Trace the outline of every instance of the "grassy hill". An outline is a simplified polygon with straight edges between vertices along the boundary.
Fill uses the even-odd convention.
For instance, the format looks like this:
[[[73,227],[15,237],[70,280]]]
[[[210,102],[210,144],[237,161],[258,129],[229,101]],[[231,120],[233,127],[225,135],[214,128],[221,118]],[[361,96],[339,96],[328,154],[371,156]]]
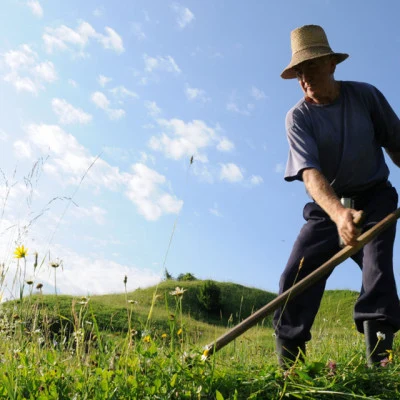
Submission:
[[[308,343],[306,364],[298,363],[290,374],[278,369],[270,316],[241,335],[212,357],[204,359],[204,346],[209,344],[243,319],[273,299],[275,294],[232,283],[213,282],[220,290],[220,308],[214,312],[207,312],[199,298],[205,281],[180,282],[167,280],[156,286],[127,293],[93,296],[89,299],[71,296],[37,295],[25,297],[20,301],[4,303],[0,309],[0,356],[0,398],[29,398],[66,400],[71,398],[94,399],[169,399],[173,398],[202,399],[264,399],[301,398],[305,399],[346,398],[400,399],[399,370],[395,361],[382,370],[366,369],[365,348],[362,335],[355,331],[351,314],[358,293],[342,290],[326,291],[312,331],[313,339]],[[185,289],[181,298],[170,294],[178,286]],[[393,359],[398,360],[399,338],[396,337]]]
[[[130,318],[132,328],[139,332],[151,328],[160,335],[170,329],[172,320],[177,320],[186,327],[186,332],[192,343],[204,344],[217,337],[275,298],[276,294],[238,284],[226,282],[214,282],[220,290],[220,306],[217,312],[207,312],[199,300],[199,295],[204,282],[200,280],[182,282],[167,279],[156,286],[125,293],[93,296],[89,299],[63,295],[32,295],[32,304],[40,304],[42,316],[47,314],[51,320],[58,321],[61,315],[63,325],[73,324],[78,318],[84,318],[90,321],[95,319],[100,331],[118,334],[127,332]],[[328,335],[343,336],[353,329],[352,308],[357,297],[357,293],[349,291],[338,290],[334,291],[326,291],[313,330],[313,335],[320,339]],[[248,331],[240,340],[257,340],[261,346],[273,347],[271,316],[268,316],[262,323]],[[178,286],[185,290],[180,303],[178,298],[170,294]],[[17,302],[10,302],[9,307],[17,308]],[[56,329],[60,329],[56,322]]]

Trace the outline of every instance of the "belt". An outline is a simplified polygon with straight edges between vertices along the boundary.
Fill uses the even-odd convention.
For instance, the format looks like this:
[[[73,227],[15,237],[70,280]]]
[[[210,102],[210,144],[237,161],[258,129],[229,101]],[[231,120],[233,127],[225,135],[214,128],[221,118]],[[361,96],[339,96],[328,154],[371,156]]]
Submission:
[[[337,194],[339,198],[344,197],[348,198],[357,199],[364,197],[366,197],[378,191],[382,190],[386,188],[392,187],[392,184],[387,180],[376,183],[375,185],[374,185],[363,190],[359,191],[352,192],[348,192]]]

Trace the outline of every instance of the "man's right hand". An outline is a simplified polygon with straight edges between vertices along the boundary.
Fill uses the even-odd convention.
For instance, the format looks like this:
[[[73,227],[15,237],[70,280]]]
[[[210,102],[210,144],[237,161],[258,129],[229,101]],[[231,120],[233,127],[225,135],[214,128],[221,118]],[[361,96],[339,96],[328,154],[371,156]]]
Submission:
[[[342,238],[344,244],[347,245],[353,246],[357,244],[357,238],[361,233],[361,229],[354,224],[362,218],[362,211],[358,211],[353,209],[343,207],[339,210],[337,210],[334,220],[337,226],[339,236]]]

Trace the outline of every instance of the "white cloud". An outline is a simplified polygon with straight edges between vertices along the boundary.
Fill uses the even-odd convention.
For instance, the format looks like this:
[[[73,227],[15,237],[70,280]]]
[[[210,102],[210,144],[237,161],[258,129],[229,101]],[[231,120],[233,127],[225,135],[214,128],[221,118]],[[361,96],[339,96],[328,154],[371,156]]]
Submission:
[[[172,10],[177,14],[177,19],[176,21],[179,27],[179,28],[183,29],[195,19],[195,17],[191,10],[176,3],[175,3],[171,5]]]
[[[35,70],[34,68],[35,73],[40,80],[51,83],[57,80],[57,75],[55,71],[54,65],[51,61],[46,61],[35,66]]]
[[[111,82],[112,80],[112,78],[107,77],[103,75],[99,75],[98,79],[98,83],[103,87],[105,87],[107,83]]]
[[[114,51],[120,54],[121,53],[125,50],[123,45],[123,41],[116,31],[109,27],[106,27],[105,30],[107,34],[108,35],[103,35],[97,34],[98,39],[105,49],[109,49]]]
[[[115,96],[119,98],[127,98],[125,97],[137,98],[139,97],[138,94],[130,90],[123,86],[118,86],[114,88],[109,91]]]
[[[108,109],[110,105],[110,102],[104,94],[104,93],[97,91],[98,92],[94,92],[91,97],[92,102],[99,108],[103,109],[104,110]]]
[[[72,79],[68,79],[68,83],[73,87],[75,88],[78,87],[78,83],[74,80]]]
[[[147,107],[148,113],[148,114],[154,117],[155,117],[161,114],[162,110],[158,107],[155,101],[146,101],[145,104],[146,109]]]
[[[80,55],[85,55],[84,50],[89,43],[91,39],[93,39],[100,43],[105,49],[111,50],[119,54],[124,51],[123,41],[116,31],[109,27],[105,27],[106,35],[100,34],[87,22],[84,21],[79,24],[75,31],[66,25],[62,25],[56,28],[47,27],[42,37],[44,41],[47,52],[51,53],[56,50],[66,51],[64,50],[75,51]]]
[[[230,151],[235,146],[226,138],[220,138],[218,134],[219,127],[215,128],[208,127],[202,120],[196,120],[187,123],[178,119],[165,120],[164,118],[157,121],[159,125],[164,130],[160,135],[150,137],[149,146],[152,150],[162,152],[168,158],[178,160],[185,157],[189,158],[193,155],[196,160],[205,163],[209,161],[204,151],[208,147],[214,146],[221,151]]]
[[[261,100],[266,98],[266,97],[265,93],[261,90],[253,86],[251,90],[251,95],[257,100]]]
[[[32,154],[32,150],[30,144],[25,142],[21,140],[17,140],[19,141],[15,141],[13,145],[14,147],[14,152],[16,157],[19,158],[31,158]]]
[[[122,109],[114,109],[110,107],[110,102],[105,94],[101,92],[97,91],[92,94],[91,99],[94,104],[99,108],[104,110],[107,114],[111,120],[117,120],[121,118],[125,115],[125,111]]]
[[[108,115],[111,120],[118,120],[124,117],[126,113],[125,110],[121,109],[107,109],[106,111]]]
[[[226,106],[227,111],[237,113],[242,115],[249,116],[254,108],[254,104],[250,103],[248,103],[244,106],[239,106],[238,101],[238,97],[234,91],[230,96],[230,98]]]
[[[52,101],[52,105],[53,111],[59,118],[59,123],[64,124],[73,124],[77,123],[82,124],[87,124],[92,120],[92,116],[80,109],[74,107],[65,100],[64,99],[54,98]]]
[[[145,71],[150,73],[157,70],[169,72],[178,74],[182,73],[179,67],[176,63],[174,59],[169,55],[165,57],[159,56],[155,57],[151,57],[146,54],[143,57],[145,65]]]
[[[263,178],[261,176],[257,175],[253,175],[250,177],[250,181],[251,185],[256,186],[257,186],[263,183]]]
[[[184,202],[169,194],[160,192],[158,187],[166,182],[165,177],[154,170],[141,163],[138,163],[132,166],[133,172],[129,178],[127,184],[127,195],[129,199],[135,203],[138,208],[138,212],[144,216],[148,220],[156,220],[164,213],[179,213],[179,212]]]
[[[190,100],[193,101],[199,101],[205,103],[211,100],[206,94],[206,93],[203,89],[195,88],[194,88],[187,86],[185,90],[186,97]]]
[[[33,255],[28,253],[28,260],[26,273],[28,278],[34,277],[34,287],[39,283],[43,284],[43,294],[54,294],[54,292],[76,296],[88,296],[115,293],[121,293],[125,292],[124,278],[127,277],[126,290],[130,292],[138,288],[143,288],[157,284],[162,280],[162,272],[157,273],[147,268],[142,268],[131,265],[124,265],[107,258],[93,257],[79,254],[72,250],[56,244],[52,244],[52,261],[57,260],[62,261],[63,268],[53,269],[47,262],[33,272]],[[15,261],[10,261],[3,288],[6,298],[18,298],[19,285],[14,285],[13,281],[18,280],[18,270]],[[47,245],[36,242],[27,242],[25,246],[38,250],[39,257],[43,257],[42,249],[47,249]],[[54,288],[54,273],[57,274],[56,288]]]
[[[217,217],[222,217],[222,215],[220,211],[218,210],[218,206],[215,202],[214,207],[210,208],[209,211],[211,214]]]
[[[27,0],[27,5],[31,10],[34,15],[40,18],[43,16],[43,9],[38,0],[29,0],[28,2]]]
[[[222,137],[219,142],[217,146],[217,149],[220,151],[228,152],[234,149],[234,144],[228,138],[224,137]]]
[[[10,50],[3,55],[5,65],[9,72],[2,78],[7,82],[11,83],[15,87],[17,91],[26,91],[35,94],[44,88],[44,83],[53,83],[57,78],[57,74],[53,63],[49,61],[39,62],[39,56],[28,45],[23,44],[16,50]]]
[[[164,176],[141,163],[134,164],[129,171],[123,172],[117,167],[111,165],[102,159],[92,156],[87,149],[78,142],[75,137],[65,132],[57,125],[40,125],[32,124],[26,127],[28,143],[50,157],[44,170],[54,176],[60,176],[64,184],[78,184],[81,180],[82,176],[87,173],[86,184],[92,186],[97,190],[104,189],[123,192],[137,208],[139,214],[152,221],[156,220],[165,214],[176,214],[181,209],[183,202],[164,189],[169,184]],[[101,210],[92,210],[92,215],[101,218]]]
[[[237,113],[242,115],[249,116],[251,113],[251,111],[254,107],[254,105],[250,103],[244,108],[239,108],[238,104],[235,102],[231,101],[227,103],[226,108],[228,111]]]
[[[99,225],[103,225],[105,221],[105,215],[108,213],[103,208],[95,206],[89,207],[91,208],[77,207],[73,208],[71,212],[75,217],[80,218],[88,218],[92,219]]]
[[[194,155],[198,161],[207,162],[207,157],[200,151],[211,145],[216,136],[215,130],[207,126],[203,121],[195,120],[186,124],[184,121],[177,119],[172,119],[170,120],[158,120],[159,125],[171,134],[163,133],[159,137],[152,136],[149,143],[150,148],[154,150],[163,152],[166,157],[177,160]]]
[[[220,170],[220,178],[221,180],[225,180],[229,182],[239,182],[243,180],[243,174],[241,169],[236,164],[232,163],[227,163],[229,164],[220,164],[221,169]]]

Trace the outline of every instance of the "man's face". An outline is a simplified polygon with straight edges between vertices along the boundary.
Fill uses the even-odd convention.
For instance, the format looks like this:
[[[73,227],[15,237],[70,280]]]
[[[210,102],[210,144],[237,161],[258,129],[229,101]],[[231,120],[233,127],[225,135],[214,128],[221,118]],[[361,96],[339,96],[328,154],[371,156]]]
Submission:
[[[332,75],[335,70],[336,63],[333,57],[329,56],[325,56],[313,60],[309,60],[302,63],[295,67],[297,78],[304,93],[307,97],[317,102],[318,104],[318,100],[323,98],[329,93],[328,91],[332,85]]]

